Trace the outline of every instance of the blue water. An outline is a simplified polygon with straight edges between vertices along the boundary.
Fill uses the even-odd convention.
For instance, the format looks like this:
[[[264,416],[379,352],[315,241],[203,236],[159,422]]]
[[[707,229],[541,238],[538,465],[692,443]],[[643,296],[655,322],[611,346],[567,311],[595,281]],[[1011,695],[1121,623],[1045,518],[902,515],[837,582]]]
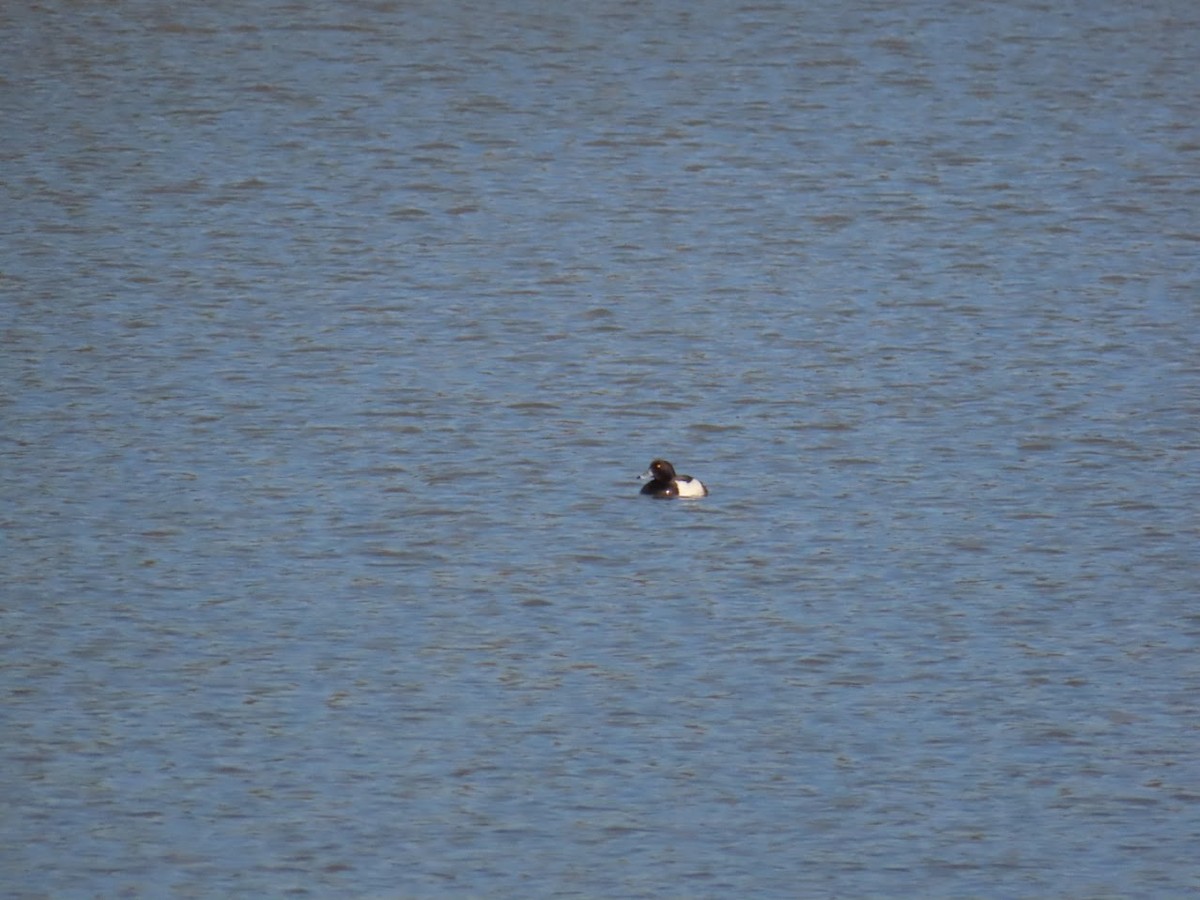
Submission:
[[[674,4],[243,4],[170,8],[122,0],[96,7],[54,2],[2,12],[0,243],[0,690],[0,879],[4,896],[1177,897],[1200,891],[1200,516],[1200,128],[1195,115],[1200,12],[1190,4]],[[641,499],[635,477],[660,455],[710,485],[704,501]]]

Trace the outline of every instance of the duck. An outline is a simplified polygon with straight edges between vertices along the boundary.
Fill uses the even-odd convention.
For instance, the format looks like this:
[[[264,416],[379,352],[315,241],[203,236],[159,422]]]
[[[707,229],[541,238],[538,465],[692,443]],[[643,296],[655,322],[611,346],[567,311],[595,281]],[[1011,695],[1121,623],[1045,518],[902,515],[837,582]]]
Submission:
[[[708,489],[700,480],[688,475],[678,475],[670,462],[663,459],[654,459],[646,472],[641,476],[641,480],[650,479],[648,483],[641,488],[640,494],[664,499],[675,498],[700,498],[708,495]]]

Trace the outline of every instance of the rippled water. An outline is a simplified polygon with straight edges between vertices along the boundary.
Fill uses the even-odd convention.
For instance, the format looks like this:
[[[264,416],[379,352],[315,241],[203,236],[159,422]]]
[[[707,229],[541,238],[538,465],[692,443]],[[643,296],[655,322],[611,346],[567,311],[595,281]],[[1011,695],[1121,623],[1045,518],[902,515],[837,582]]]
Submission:
[[[0,12],[3,190],[0,516],[3,680],[0,868],[7,896],[1180,896],[1200,889],[1199,363],[1200,137],[1195,4],[600,3],[562,9],[535,3],[222,4],[174,7],[124,1],[93,6],[54,2]],[[707,481],[710,498],[669,504],[638,498],[635,478],[656,455]]]

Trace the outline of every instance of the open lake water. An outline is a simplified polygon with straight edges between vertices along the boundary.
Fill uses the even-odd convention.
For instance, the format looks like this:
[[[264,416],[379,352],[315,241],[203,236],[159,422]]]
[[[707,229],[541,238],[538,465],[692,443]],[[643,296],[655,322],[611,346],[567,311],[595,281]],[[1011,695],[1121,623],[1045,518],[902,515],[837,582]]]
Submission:
[[[45,3],[0,11],[0,427],[0,892],[6,897],[1182,897],[1200,892],[1200,9],[1194,0],[1071,2],[429,2]],[[705,501],[641,499],[635,477],[658,455],[709,483]]]

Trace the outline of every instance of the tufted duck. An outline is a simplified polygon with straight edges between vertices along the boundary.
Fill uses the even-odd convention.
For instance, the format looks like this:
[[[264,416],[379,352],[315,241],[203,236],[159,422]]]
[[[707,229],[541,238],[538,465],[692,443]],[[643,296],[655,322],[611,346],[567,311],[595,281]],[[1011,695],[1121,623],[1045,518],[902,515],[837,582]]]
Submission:
[[[640,479],[652,479],[643,486],[640,493],[658,498],[697,498],[706,496],[709,492],[703,483],[689,475],[677,475],[672,464],[666,460],[656,459],[650,465],[647,471],[642,475]]]

